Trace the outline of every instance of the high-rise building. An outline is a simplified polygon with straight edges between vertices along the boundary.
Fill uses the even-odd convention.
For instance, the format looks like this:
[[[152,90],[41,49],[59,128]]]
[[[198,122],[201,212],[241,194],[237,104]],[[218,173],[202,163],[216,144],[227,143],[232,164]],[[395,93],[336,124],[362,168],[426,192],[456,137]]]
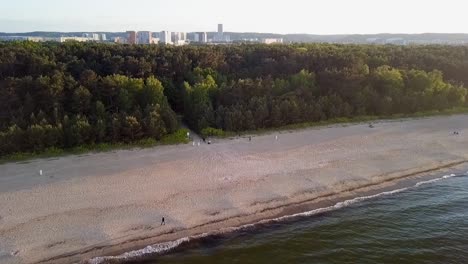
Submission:
[[[172,35],[170,31],[162,31],[160,34],[160,42],[162,42],[164,44],[172,44]]]
[[[199,32],[195,33],[195,42],[203,43],[207,43],[208,41],[207,33],[205,32]]]
[[[187,39],[187,34],[184,32],[173,32],[172,35],[172,40],[173,42],[186,41]]]
[[[218,24],[218,30],[214,36],[213,40],[216,42],[230,42],[230,36],[225,34],[223,24]]]
[[[223,28],[223,24],[218,24],[218,30],[215,36],[214,37],[214,41],[217,42],[224,42],[224,38],[223,33],[224,35]]]
[[[203,37],[200,38],[202,43],[207,43],[208,41],[208,36],[206,32],[202,32],[201,36]]]
[[[172,40],[173,44],[178,45],[185,45],[187,41],[187,34],[184,32],[173,32],[172,35]]]
[[[127,31],[127,43],[130,44],[137,44],[137,32],[135,31]]]
[[[101,35],[100,33],[100,41],[107,41],[107,39],[106,34],[102,33]]]
[[[149,31],[139,31],[137,34],[137,44],[151,44],[152,42],[152,33]]]

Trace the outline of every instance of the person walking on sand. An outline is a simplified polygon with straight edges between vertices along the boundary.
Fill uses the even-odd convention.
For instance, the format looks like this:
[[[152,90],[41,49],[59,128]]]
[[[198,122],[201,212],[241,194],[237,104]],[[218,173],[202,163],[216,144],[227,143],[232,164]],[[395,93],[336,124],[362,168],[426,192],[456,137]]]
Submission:
[[[161,227],[163,225],[165,225],[165,219],[166,218],[162,217],[161,223]]]

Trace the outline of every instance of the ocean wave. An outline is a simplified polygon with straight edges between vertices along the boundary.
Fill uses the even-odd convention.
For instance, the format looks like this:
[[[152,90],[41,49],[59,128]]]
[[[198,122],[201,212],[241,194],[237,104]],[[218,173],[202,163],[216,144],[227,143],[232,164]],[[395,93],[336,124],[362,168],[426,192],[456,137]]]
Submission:
[[[87,262],[90,264],[98,264],[103,263],[110,260],[128,260],[151,254],[161,254],[169,251],[179,246],[184,243],[189,241],[196,237],[185,237],[174,241],[166,242],[148,246],[142,249],[124,253],[124,254],[117,256],[113,256],[97,257],[92,259]]]
[[[242,225],[243,226],[223,228],[209,233],[204,233],[197,235],[186,237],[184,237],[174,241],[167,242],[151,245],[139,250],[132,251],[116,256],[111,256],[97,257],[90,260],[86,263],[93,264],[101,264],[111,260],[118,260],[120,261],[133,260],[150,255],[158,255],[166,253],[182,245],[191,241],[200,239],[211,236],[239,231],[252,228],[264,224],[283,221],[293,219],[300,217],[304,217],[316,215],[322,213],[340,209],[358,203],[384,196],[392,195],[398,193],[411,189],[443,180],[455,177],[468,176],[468,171],[464,174],[458,175],[455,174],[445,175],[439,178],[418,182],[412,186],[379,193],[372,195],[358,197],[340,202],[339,202],[334,205],[294,214],[271,219],[267,219],[261,220],[255,223]]]

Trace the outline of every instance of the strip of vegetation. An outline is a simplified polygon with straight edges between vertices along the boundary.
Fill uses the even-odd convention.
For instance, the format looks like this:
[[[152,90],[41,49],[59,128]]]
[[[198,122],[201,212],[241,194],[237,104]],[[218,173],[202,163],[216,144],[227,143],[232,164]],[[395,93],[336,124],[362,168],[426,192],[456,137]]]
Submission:
[[[54,147],[38,152],[20,152],[11,154],[0,158],[0,164],[10,162],[16,162],[42,158],[51,158],[69,155],[76,155],[90,153],[94,153],[107,152],[117,150],[142,149],[163,145],[168,145],[185,144],[189,142],[187,135],[188,129],[180,129],[173,133],[165,136],[159,141],[153,138],[147,138],[128,143],[104,143],[85,145],[80,146],[68,149],[63,149]]]

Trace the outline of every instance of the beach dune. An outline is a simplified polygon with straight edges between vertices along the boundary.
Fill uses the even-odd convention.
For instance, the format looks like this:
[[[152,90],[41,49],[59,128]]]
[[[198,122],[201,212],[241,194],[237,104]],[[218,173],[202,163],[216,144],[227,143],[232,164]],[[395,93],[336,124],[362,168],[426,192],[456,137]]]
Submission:
[[[83,261],[96,256],[118,254],[158,242],[167,241],[224,227],[237,226],[288,213],[288,208],[312,201],[334,199],[341,194],[349,195],[361,188],[379,188],[403,178],[458,166],[468,160],[468,115],[447,116],[410,120],[377,122],[372,129],[367,124],[343,125],[290,132],[276,133],[248,138],[218,140],[212,144],[168,146],[139,150],[125,150],[106,153],[91,154],[0,165],[0,263],[69,263]],[[166,225],[160,226],[162,216],[166,221]]]

